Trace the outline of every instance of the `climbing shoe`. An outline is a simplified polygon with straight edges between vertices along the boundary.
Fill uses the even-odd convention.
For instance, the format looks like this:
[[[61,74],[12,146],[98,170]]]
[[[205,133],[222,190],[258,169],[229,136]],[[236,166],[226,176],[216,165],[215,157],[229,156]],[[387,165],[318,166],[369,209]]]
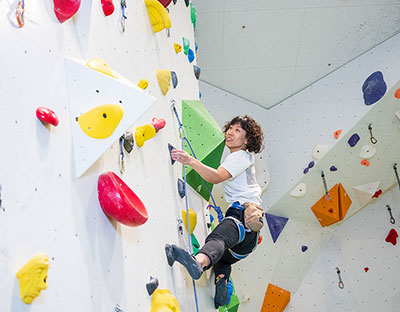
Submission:
[[[222,277],[222,278],[218,276],[216,279],[215,293],[214,302],[215,307],[217,310],[219,306],[223,306],[227,304],[228,300],[228,296],[227,281],[226,279]]]
[[[175,261],[179,262],[181,264],[185,267],[189,274],[193,279],[197,280],[202,276],[203,270],[199,262],[190,254],[185,250],[173,244],[172,245],[166,244],[165,247],[165,251],[168,263],[171,267]]]

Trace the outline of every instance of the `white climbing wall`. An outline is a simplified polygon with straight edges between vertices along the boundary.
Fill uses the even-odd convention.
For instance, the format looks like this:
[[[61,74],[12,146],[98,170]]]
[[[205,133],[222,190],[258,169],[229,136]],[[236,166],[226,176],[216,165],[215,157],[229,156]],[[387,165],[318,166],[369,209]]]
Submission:
[[[0,162],[1,203],[0,220],[0,311],[113,311],[117,303],[125,311],[150,311],[150,300],[145,285],[152,276],[159,278],[160,288],[168,288],[177,298],[183,311],[195,311],[192,281],[181,267],[176,265],[171,269],[166,262],[164,248],[166,242],[187,246],[186,237],[179,234],[176,220],[185,204],[177,193],[176,183],[182,168],[177,165],[171,166],[167,144],[179,145],[178,126],[169,101],[174,98],[179,112],[181,99],[198,100],[198,83],[193,73],[193,66],[183,53],[175,54],[174,41],[182,45],[182,36],[190,40],[190,48],[194,50],[194,40],[189,8],[181,1],[169,8],[172,24],[169,38],[165,30],[154,35],[144,1],[127,1],[125,34],[119,31],[121,12],[120,2],[114,0],[115,12],[107,18],[103,14],[100,1],[82,1],[82,6],[74,18],[60,25],[53,11],[53,1],[25,1],[25,27],[16,28],[15,11],[18,1],[0,1],[0,93],[1,97],[0,138],[1,145]],[[125,174],[119,175],[119,145],[117,140],[78,180],[75,173],[75,160],[73,150],[69,101],[71,100],[67,85],[68,76],[65,63],[67,56],[84,63],[92,57],[102,57],[120,76],[120,80],[128,79],[130,84],[136,84],[143,78],[150,80],[147,92],[158,100],[129,128],[133,132],[135,127],[150,123],[153,117],[166,119],[166,126],[141,148],[135,147],[131,154],[125,153]],[[132,228],[121,225],[106,217],[100,208],[97,197],[97,178],[106,171],[115,171],[141,199],[147,208],[149,219],[143,226]],[[29,306],[20,300],[18,280],[14,274],[38,251],[49,254],[48,288]],[[80,88],[87,98],[107,104],[110,98],[126,97],[129,92],[119,93],[121,89],[103,83],[97,87],[96,82],[83,75],[79,79]],[[200,311],[211,311],[213,306],[211,285],[206,275],[196,284]],[[156,79],[156,69],[168,69],[176,72],[179,81],[176,89],[171,88],[166,97],[162,94]],[[206,233],[202,212],[206,204],[195,192],[189,191],[189,205],[198,215],[198,224],[195,233],[201,243]],[[40,105],[54,110],[61,122],[57,127],[45,126],[36,118],[35,111]],[[142,105],[128,97],[129,106]]]
[[[388,212],[384,210],[386,225],[374,227],[372,217],[359,223],[358,214],[347,220],[341,226],[322,229],[314,219],[304,220],[293,218],[298,210],[309,212],[310,204],[302,205],[300,200],[294,203],[287,194],[304,177],[303,170],[312,159],[312,150],[316,144],[326,144],[332,150],[339,151],[340,147],[335,148],[334,132],[339,129],[343,130],[339,139],[344,137],[373,107],[364,106],[361,89],[364,80],[373,72],[381,70],[389,90],[399,81],[397,70],[399,61],[395,52],[400,48],[400,36],[397,35],[321,80],[269,110],[264,110],[257,105],[201,82],[200,87],[205,105],[221,125],[230,115],[243,114],[252,115],[262,123],[267,135],[266,151],[262,154],[267,160],[270,170],[270,184],[262,199],[264,208],[277,215],[288,216],[290,220],[274,246],[268,230],[263,228],[264,241],[251,257],[236,266],[233,274],[239,296],[243,300],[242,309],[246,311],[255,311],[260,309],[268,281],[293,292],[290,307],[293,311],[342,311],[341,308],[322,308],[336,306],[345,301],[344,311],[377,311],[365,303],[371,292],[388,289],[388,296],[381,295],[379,302],[389,310],[399,302],[391,293],[396,292],[396,275],[383,273],[389,270],[379,262],[383,258],[393,264],[400,254],[399,248],[383,241],[392,226],[388,221]],[[369,138],[368,123],[381,115],[376,106],[376,114],[370,115],[371,121],[363,120],[357,128],[362,139],[352,154],[358,157],[352,157],[342,149],[339,153],[329,154],[314,166],[304,178],[314,182],[309,186],[311,193],[323,194],[320,170],[325,170],[330,187],[341,180],[329,180],[332,174],[329,170],[330,164],[336,166],[343,179],[353,180],[354,175],[361,177],[357,184],[348,183],[354,204],[352,208],[357,210],[357,202],[350,187],[375,181],[377,172],[383,175],[385,189],[395,182],[392,165],[398,158],[398,153],[390,153],[385,150],[398,147],[397,119],[394,114],[395,105],[389,121],[383,119],[375,121],[375,136],[379,134],[386,142],[377,147],[380,154],[371,159],[372,166],[368,169],[360,164],[359,151]],[[341,267],[343,278],[350,272],[363,272],[363,267],[354,255],[356,246],[370,245],[370,236],[379,240],[379,250],[356,249],[366,255],[366,266],[378,268],[386,278],[375,286],[368,288],[366,283],[357,283],[359,290],[351,292],[344,296],[342,291],[340,299],[324,300],[331,294],[327,289],[337,282],[335,266]],[[392,196],[393,214],[399,215],[400,203],[398,199],[398,189],[394,188],[384,196]],[[365,237],[351,234],[357,227],[360,231],[371,233]],[[320,297],[315,296],[315,288],[323,290]],[[301,245],[308,245],[306,253],[301,252]],[[380,260],[373,252],[385,253]],[[347,283],[355,283],[357,274]],[[380,160],[377,167],[373,165],[373,160]],[[346,235],[341,232],[342,226],[346,226]],[[343,248],[333,245],[338,240]],[[329,268],[326,264],[326,258],[332,263]],[[317,273],[320,278],[314,283],[314,278]],[[385,210],[386,203],[379,206]],[[327,163],[334,160],[336,154],[337,162]],[[347,168],[340,172],[340,166]],[[384,167],[385,173],[379,170]],[[393,98],[393,91],[389,96]]]

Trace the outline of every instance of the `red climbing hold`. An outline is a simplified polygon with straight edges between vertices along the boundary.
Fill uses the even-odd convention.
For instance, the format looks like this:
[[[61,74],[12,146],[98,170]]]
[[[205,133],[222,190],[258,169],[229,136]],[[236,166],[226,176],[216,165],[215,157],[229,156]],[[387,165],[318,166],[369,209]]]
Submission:
[[[73,16],[78,10],[80,6],[81,2],[81,0],[54,0],[54,10],[58,20],[62,23],[64,22]]]
[[[113,172],[108,172],[99,176],[98,183],[98,197],[101,207],[105,214],[113,218],[119,222],[128,226],[138,226],[144,224],[148,218],[148,214],[144,205],[137,195]]]
[[[114,11],[114,5],[112,1],[113,0],[101,0],[102,8],[105,16],[107,16],[111,15]]]
[[[258,246],[262,241],[263,239],[262,235],[259,235],[258,238],[258,243],[257,241]]]
[[[48,108],[44,107],[38,107],[36,111],[36,114],[37,118],[44,122],[48,123],[54,126],[56,126],[59,124],[59,120],[55,112]]]
[[[368,160],[365,159],[361,161],[361,165],[363,165],[367,167],[371,164],[370,163]]]
[[[337,139],[338,139],[338,138],[340,135],[342,131],[341,129],[334,132],[334,138]]]
[[[173,0],[158,0],[166,9],[168,6],[172,1]]]
[[[364,269],[365,272],[368,272],[369,270],[368,266],[367,268],[366,266]]]
[[[378,191],[377,190],[373,196],[371,197],[376,198],[377,198],[382,194],[382,190],[380,188]]]
[[[163,128],[165,127],[166,121],[163,119],[157,119],[155,116],[152,120],[151,124],[152,124],[156,131],[157,132]]]
[[[396,98],[400,98],[400,89],[397,89],[395,92],[395,96]]]
[[[396,230],[395,229],[391,229],[388,235],[385,240],[387,242],[389,242],[393,244],[394,245],[398,244],[397,243],[397,240],[398,234]]]

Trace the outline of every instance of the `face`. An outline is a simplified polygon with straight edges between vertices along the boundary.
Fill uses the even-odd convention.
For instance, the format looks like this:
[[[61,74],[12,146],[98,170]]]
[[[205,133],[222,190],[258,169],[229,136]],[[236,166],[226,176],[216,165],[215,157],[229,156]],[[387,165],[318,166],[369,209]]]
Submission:
[[[231,152],[234,152],[240,150],[245,150],[247,146],[247,143],[246,132],[241,126],[238,122],[237,124],[231,125],[227,131],[226,130],[225,139],[225,145],[229,148]]]
[[[41,291],[47,288],[47,273],[49,265],[49,260],[47,255],[43,253],[39,253],[29,260],[27,264],[18,271],[17,276],[19,280],[20,288],[20,292],[21,298],[23,302],[29,304],[39,295]]]

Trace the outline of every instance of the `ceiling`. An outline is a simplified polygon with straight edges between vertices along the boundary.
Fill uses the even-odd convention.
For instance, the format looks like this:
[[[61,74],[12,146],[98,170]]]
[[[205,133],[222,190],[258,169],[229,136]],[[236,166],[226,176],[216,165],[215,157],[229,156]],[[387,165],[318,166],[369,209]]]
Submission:
[[[197,12],[197,25],[195,34],[198,45],[198,63],[201,68],[201,80],[262,106],[269,108],[302,89],[399,32],[400,28],[400,0],[192,0]]]

